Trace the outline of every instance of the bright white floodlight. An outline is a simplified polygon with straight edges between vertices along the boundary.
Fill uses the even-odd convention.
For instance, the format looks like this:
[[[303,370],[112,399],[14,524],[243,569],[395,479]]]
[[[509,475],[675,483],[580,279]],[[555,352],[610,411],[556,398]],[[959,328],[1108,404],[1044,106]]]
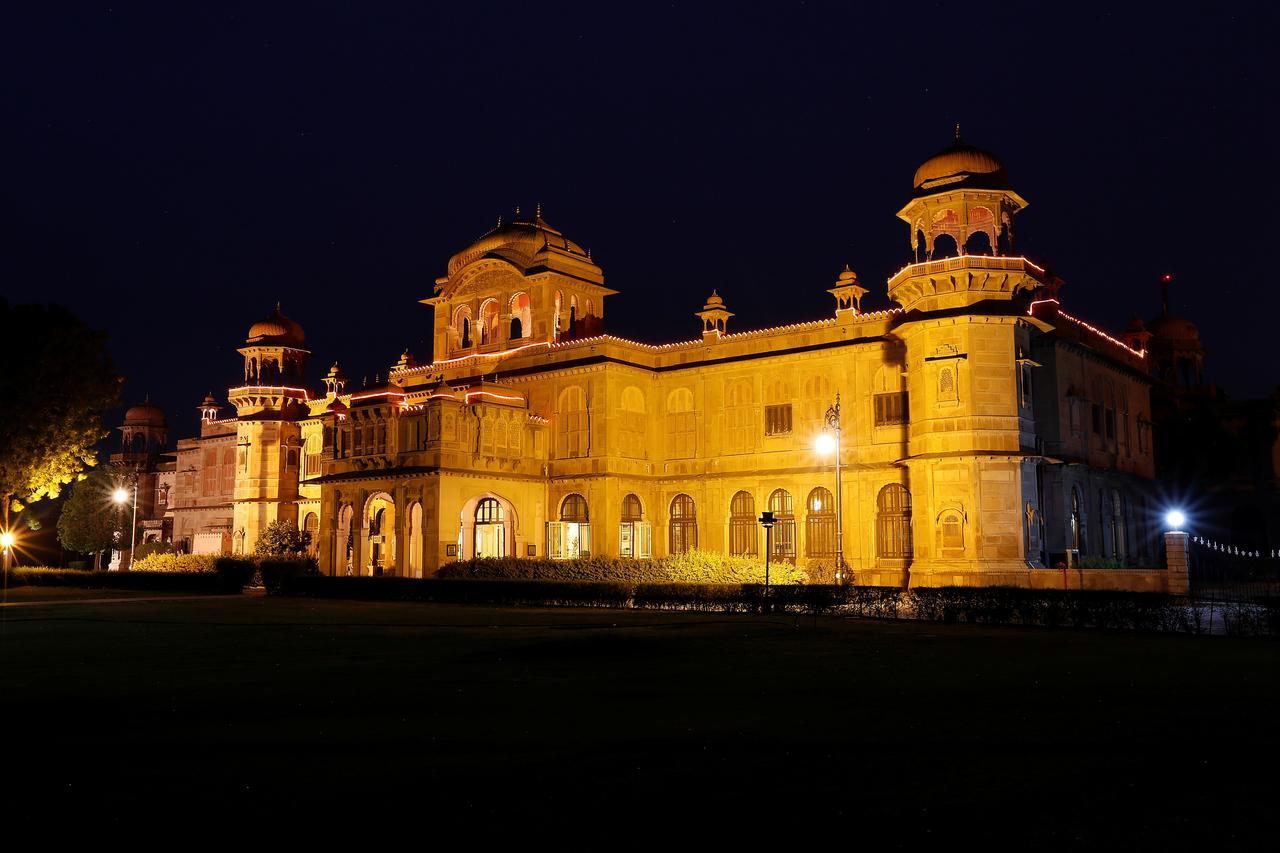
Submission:
[[[819,454],[826,455],[831,454],[835,449],[835,440],[833,436],[825,432],[818,435],[815,442],[815,449]]]
[[[117,488],[113,493],[113,501],[118,504],[123,504],[127,502],[129,498],[129,494],[127,490],[123,488]]]
[[[1166,513],[1165,520],[1170,529],[1176,531],[1182,528],[1186,521],[1186,516],[1181,510],[1172,510]]]

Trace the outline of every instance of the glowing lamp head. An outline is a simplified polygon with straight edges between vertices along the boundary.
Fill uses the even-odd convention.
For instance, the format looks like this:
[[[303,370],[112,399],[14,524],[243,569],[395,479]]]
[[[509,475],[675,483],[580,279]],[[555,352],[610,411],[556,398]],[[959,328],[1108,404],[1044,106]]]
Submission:
[[[1165,521],[1171,530],[1179,530],[1185,525],[1186,517],[1182,511],[1178,510],[1171,510],[1165,514]]]
[[[823,432],[815,439],[815,450],[822,455],[829,455],[835,451],[835,438],[829,433]]]
[[[115,503],[119,504],[123,504],[127,502],[129,498],[129,493],[125,488],[121,487],[116,489],[113,493],[112,497]]]
[[[15,542],[15,535],[10,531],[5,531],[0,534],[0,547],[6,550],[12,548]]]

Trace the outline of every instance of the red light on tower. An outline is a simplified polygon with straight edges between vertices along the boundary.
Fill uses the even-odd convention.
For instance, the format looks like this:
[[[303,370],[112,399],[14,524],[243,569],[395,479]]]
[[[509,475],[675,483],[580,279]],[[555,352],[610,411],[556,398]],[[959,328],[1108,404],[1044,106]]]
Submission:
[[[1170,274],[1167,273],[1163,275],[1161,280],[1166,284],[1170,283],[1174,277]]]

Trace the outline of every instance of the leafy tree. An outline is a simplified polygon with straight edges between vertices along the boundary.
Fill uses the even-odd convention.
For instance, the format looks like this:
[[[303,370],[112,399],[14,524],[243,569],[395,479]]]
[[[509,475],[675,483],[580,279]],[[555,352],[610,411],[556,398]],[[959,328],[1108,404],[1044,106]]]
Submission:
[[[6,361],[0,373],[0,505],[6,530],[9,526],[9,511],[21,511],[25,505],[47,497],[57,497],[63,487],[76,479],[95,462],[94,445],[106,435],[102,423],[103,412],[117,404],[120,382],[107,351],[105,333],[91,330],[67,309],[57,306],[25,305],[12,306],[0,298],[0,341],[4,342]]]
[[[94,555],[94,568],[100,568],[102,552],[112,547],[123,526],[121,507],[112,502],[111,495],[116,485],[116,472],[109,468],[94,468],[82,479],[73,485],[70,495],[63,505],[57,524],[58,539],[65,548],[72,551]]]
[[[255,556],[301,556],[307,553],[310,542],[310,532],[300,531],[291,520],[277,519],[269,524],[259,537],[255,546]]]

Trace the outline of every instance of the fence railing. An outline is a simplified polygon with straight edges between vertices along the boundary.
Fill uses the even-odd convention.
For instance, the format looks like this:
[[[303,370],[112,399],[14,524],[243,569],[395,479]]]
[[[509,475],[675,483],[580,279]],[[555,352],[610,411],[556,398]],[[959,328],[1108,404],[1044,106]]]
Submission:
[[[1193,535],[1188,541],[1189,553],[1189,590],[1192,597],[1204,600],[1244,602],[1280,597],[1280,551],[1229,545]]]

